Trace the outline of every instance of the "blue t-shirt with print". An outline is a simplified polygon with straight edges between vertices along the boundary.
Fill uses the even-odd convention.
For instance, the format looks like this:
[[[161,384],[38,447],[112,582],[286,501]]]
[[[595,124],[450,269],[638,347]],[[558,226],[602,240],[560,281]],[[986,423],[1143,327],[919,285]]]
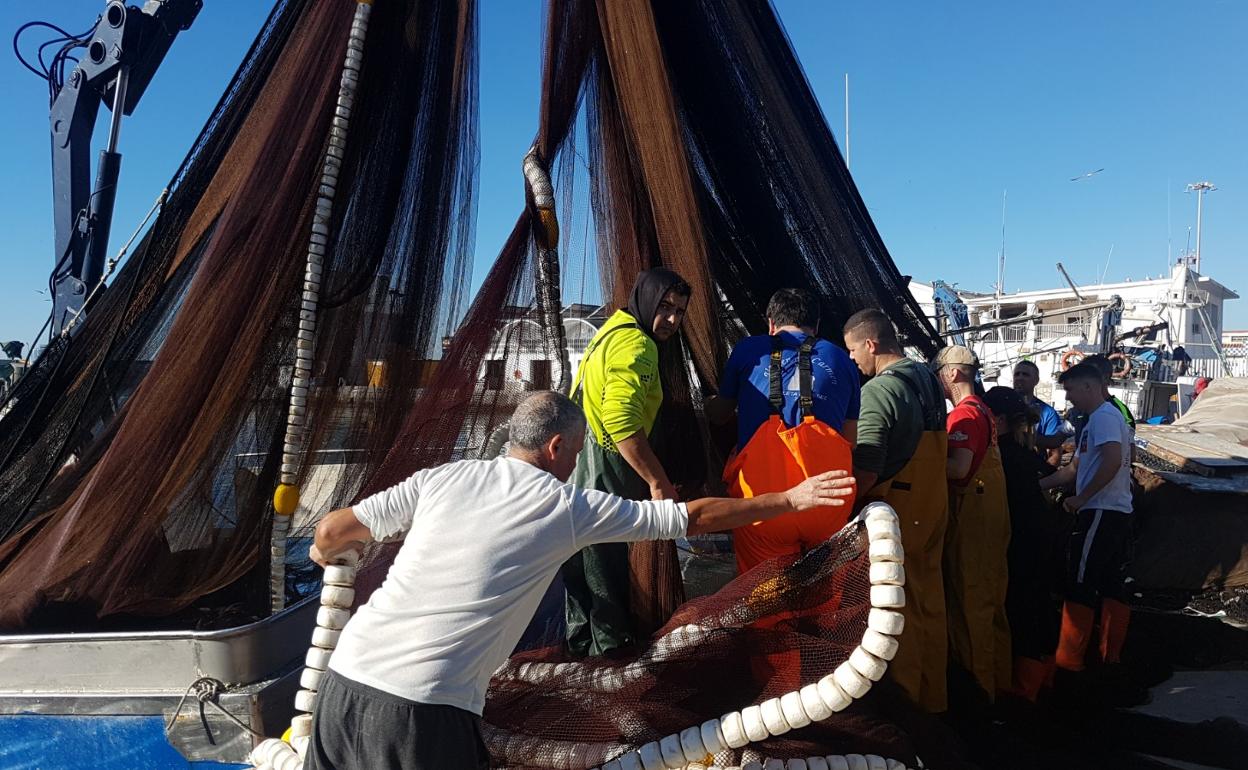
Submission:
[[[1054,407],[1039,399],[1034,399],[1027,405],[1038,413],[1039,419],[1036,429],[1036,434],[1040,436],[1053,436],[1066,435],[1070,432],[1064,428],[1062,418]]]
[[[738,426],[738,449],[744,446],[773,412],[769,398],[770,390],[769,379],[772,338],[766,334],[745,338],[732,351],[720,383],[720,396],[737,400]],[[812,347],[812,396],[814,417],[840,432],[845,420],[858,418],[860,405],[860,377],[856,366],[845,351],[826,340],[818,339]],[[793,427],[799,422],[798,348],[806,338],[804,333],[783,331],[779,335],[783,345],[782,366],[784,405],[782,416],[786,425]]]

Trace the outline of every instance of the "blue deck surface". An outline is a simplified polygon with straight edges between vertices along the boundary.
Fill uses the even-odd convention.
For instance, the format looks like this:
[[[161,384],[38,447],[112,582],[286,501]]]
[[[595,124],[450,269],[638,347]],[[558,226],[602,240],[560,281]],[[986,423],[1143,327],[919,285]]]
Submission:
[[[92,716],[0,715],[0,768],[7,770],[234,770],[248,765],[214,762],[190,762],[166,741],[162,718],[158,716]]]

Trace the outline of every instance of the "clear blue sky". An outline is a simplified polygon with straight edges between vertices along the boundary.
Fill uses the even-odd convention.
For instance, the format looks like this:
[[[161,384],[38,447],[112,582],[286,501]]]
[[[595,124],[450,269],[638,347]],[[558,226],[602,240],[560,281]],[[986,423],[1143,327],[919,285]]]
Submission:
[[[1206,197],[1203,254],[1205,272],[1238,291],[1248,292],[1248,50],[1248,4],[1235,0],[1176,3],[1133,0],[1033,3],[776,0],[780,14],[839,140],[843,132],[843,75],[851,76],[851,170],[899,269],[923,280],[942,278],[973,290],[990,290],[1000,245],[1002,190],[1008,190],[1006,289],[1056,286],[1055,262],[1061,260],[1081,283],[1095,280],[1113,247],[1107,279],[1139,279],[1164,272],[1169,247],[1177,257],[1195,220],[1195,199],[1183,193],[1184,184],[1208,178],[1221,188]],[[176,168],[268,12],[268,3],[209,0],[192,29],[180,36],[122,136],[123,169],[110,252],[130,233]],[[0,339],[29,339],[47,316],[44,288],[53,259],[46,93],[44,83],[21,68],[7,51],[0,55],[0,91],[7,96],[0,137],[6,155],[0,185]],[[535,131],[541,17],[539,0],[481,0],[481,181],[476,276],[481,277],[522,206],[519,162]],[[104,0],[59,0],[54,4],[3,3],[0,27],[8,37],[24,21],[40,17],[79,32],[91,24]],[[1248,300],[1227,305],[1227,327],[1248,328]],[[1100,167],[1104,172],[1078,183],[1068,179]]]

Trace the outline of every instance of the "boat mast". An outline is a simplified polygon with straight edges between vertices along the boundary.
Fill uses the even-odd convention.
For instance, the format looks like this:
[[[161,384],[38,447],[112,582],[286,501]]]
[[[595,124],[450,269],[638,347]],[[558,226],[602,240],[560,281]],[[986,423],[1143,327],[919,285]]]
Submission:
[[[1213,191],[1217,189],[1215,185],[1207,181],[1188,184],[1186,188],[1187,192],[1197,192],[1197,209],[1196,240],[1195,259],[1194,270],[1198,273],[1200,272],[1202,224],[1202,212],[1203,196],[1205,192]]]

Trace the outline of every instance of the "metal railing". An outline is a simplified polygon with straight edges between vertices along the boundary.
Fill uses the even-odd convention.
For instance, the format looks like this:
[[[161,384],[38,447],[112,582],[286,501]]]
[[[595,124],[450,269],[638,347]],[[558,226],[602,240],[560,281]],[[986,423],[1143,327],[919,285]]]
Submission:
[[[1187,376],[1206,377],[1213,379],[1225,377],[1248,377],[1248,357],[1228,357],[1225,366],[1221,360],[1214,358],[1198,358],[1192,360],[1187,372]]]
[[[1080,338],[1086,335],[1086,327],[1082,324],[1038,324],[1036,327],[1036,340],[1068,338]]]
[[[1005,342],[1023,342],[1027,340],[1028,334],[1028,329],[1026,324],[1018,324],[1020,325],[1003,327],[1000,331]]]

